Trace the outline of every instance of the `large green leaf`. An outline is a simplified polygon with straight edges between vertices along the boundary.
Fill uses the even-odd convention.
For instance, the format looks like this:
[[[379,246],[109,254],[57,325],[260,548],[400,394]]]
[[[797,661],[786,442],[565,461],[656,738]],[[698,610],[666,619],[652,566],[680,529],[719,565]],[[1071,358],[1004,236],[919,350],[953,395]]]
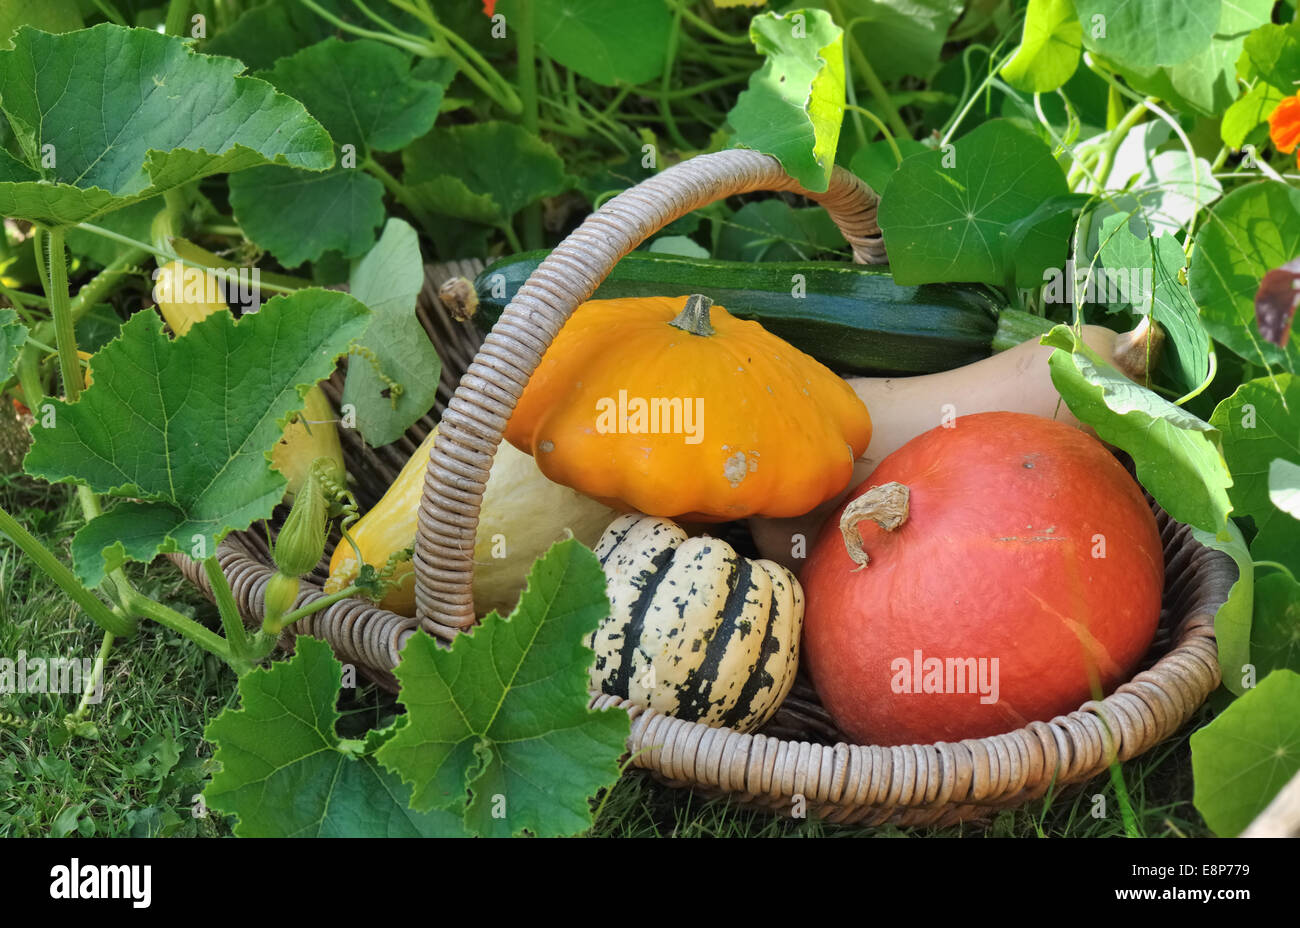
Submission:
[[[1054,352],[1049,361],[1053,383],[1075,416],[1095,429],[1099,437],[1129,453],[1134,461],[1138,480],[1175,519],[1216,534],[1223,531],[1231,507],[1227,490],[1233,483],[1220,450],[1217,429],[1127,378],[1101,359],[1068,326],[1057,326],[1043,338],[1043,343],[1063,350]]]
[[[372,750],[395,730],[373,733],[364,742],[339,739],[336,728],[340,715],[335,705],[339,694],[342,667],[325,642],[304,635],[297,639],[293,658],[245,674],[239,681],[240,709],[228,708],[206,726],[205,738],[216,745],[214,759],[220,767],[202,793],[206,806],[237,818],[232,831],[242,837],[465,837],[459,816],[439,810],[416,812],[409,808],[410,788],[376,762]]]
[[[402,153],[406,181],[430,208],[445,215],[499,226],[524,207],[544,197],[558,195],[570,187],[571,178],[566,174],[563,161],[550,145],[516,124],[501,122],[484,122],[435,129],[405,148]]]
[[[1210,335],[1248,361],[1280,366],[1295,372],[1300,355],[1294,336],[1284,350],[1262,338],[1255,319],[1255,295],[1265,274],[1300,255],[1300,189],[1264,181],[1240,187],[1225,197],[1210,213],[1197,235],[1189,272],[1189,287]]]
[[[28,328],[19,321],[17,312],[11,308],[0,309],[0,380],[8,380],[12,366],[28,336]]]
[[[850,170],[878,193],[886,189],[890,180],[901,163],[895,156],[893,149],[886,141],[870,142],[858,150],[853,156],[850,162]],[[910,139],[897,139],[896,143],[901,157],[905,158],[928,150],[923,143]]]
[[[413,808],[463,811],[468,830],[484,836],[511,836],[526,831],[539,836],[576,834],[591,827],[590,795],[615,781],[630,726],[626,712],[588,710],[588,671],[594,655],[582,642],[608,612],[603,573],[593,554],[572,539],[557,544],[533,566],[525,592],[509,619],[491,612],[471,633],[458,635],[450,648],[441,648],[423,631],[409,641],[396,672],[410,722],[377,752],[380,762],[413,785]]]
[[[12,49],[0,51],[0,105],[14,133],[23,161],[0,159],[0,214],[58,225],[76,223],[205,176],[273,162],[318,171],[332,164],[328,135],[298,102],[282,95],[264,81],[236,76],[243,66],[235,60],[195,54],[182,40],[145,29],[127,29],[105,24],[63,35],[52,35],[24,27],[15,34]]]
[[[1224,114],[1221,124],[1221,138],[1228,147],[1240,150],[1253,130],[1266,124],[1269,115],[1288,94],[1261,80],[1252,88],[1229,106]]]
[[[1289,520],[1270,500],[1269,473],[1273,461],[1281,460],[1300,465],[1300,379],[1286,373],[1273,378],[1261,378],[1247,382],[1219,404],[1211,417],[1211,423],[1221,432],[1224,454],[1235,482],[1229,495],[1238,514],[1251,516],[1262,532],[1274,518]]]
[[[83,24],[82,16],[76,0],[6,0],[0,7],[0,48],[10,47],[9,38],[18,27],[28,25],[45,32],[54,33],[67,32],[82,28]]]
[[[1131,282],[1135,276],[1150,273],[1151,292],[1130,294],[1129,304],[1137,313],[1148,314],[1164,328],[1169,337],[1163,364],[1173,373],[1180,386],[1187,392],[1199,386],[1209,373],[1209,341],[1186,287],[1178,277],[1184,261],[1183,249],[1172,235],[1141,239],[1133,233],[1124,216],[1117,214],[1104,220],[1101,241],[1101,259],[1107,271],[1117,272]]]
[[[1283,89],[1294,88],[1294,83],[1300,75],[1300,21],[1294,21],[1286,25],[1265,24],[1254,30],[1244,41],[1243,46],[1251,69],[1258,78],[1275,87]]]
[[[285,492],[286,478],[269,467],[269,453],[290,417],[302,408],[305,389],[330,374],[336,360],[364,330],[370,319],[366,308],[349,294],[312,289],[270,300],[259,312],[236,321],[230,313],[217,313],[198,323],[183,338],[169,340],[156,313],[136,313],[122,328],[121,335],[93,357],[94,383],[74,405],[53,399],[54,425],[36,428],[25,466],[29,473],[53,482],[77,482],[101,493],[137,498],[92,519],[73,539],[74,564],[83,582],[95,587],[107,571],[129,560],[147,561],[166,551],[213,554],[220,537],[268,517]]]
[[[203,51],[209,54],[229,56],[240,60],[251,70],[269,69],[279,58],[290,55],[333,34],[335,28],[328,21],[297,1],[277,2],[246,8],[232,24],[209,38],[203,45]],[[347,18],[347,9],[334,9],[335,13]],[[324,7],[340,6],[325,0]],[[350,4],[343,4],[347,8],[356,9]]]
[[[1264,808],[1300,768],[1300,674],[1285,669],[1268,674],[1256,687],[1246,692],[1208,725],[1191,735],[1192,766],[1195,785],[1194,804],[1212,830],[1221,837],[1236,837]]]
[[[1031,228],[1015,250],[1008,249],[1006,237],[1015,224],[1033,215],[1045,201],[1069,194],[1065,176],[1048,147],[1036,135],[1005,120],[992,120],[977,127],[948,149],[909,156],[894,175],[881,200],[879,216],[896,281],[903,285],[955,281],[1006,285],[1013,275],[1019,287],[1041,286],[1043,270],[1061,265],[1072,217],[1064,211]]]
[[[906,76],[928,77],[938,64],[947,33],[966,5],[965,0],[807,0],[786,0],[784,11],[789,12],[805,7],[821,7],[842,15],[841,27],[853,22],[854,40],[860,43],[878,77],[886,81],[894,81]]]
[[[375,243],[375,230],[384,222],[383,183],[357,168],[336,168],[319,174],[277,166],[263,166],[243,172],[230,178],[230,201],[236,217],[248,238],[270,251],[287,269],[318,259],[328,251],[336,251],[349,258],[363,253]]]
[[[1300,672],[1300,582],[1287,573],[1275,572],[1258,579],[1255,591],[1255,607],[1251,638],[1251,658],[1258,675],[1262,676],[1278,669]]]
[[[1268,477],[1269,497],[1275,507],[1300,520],[1300,465],[1283,459],[1275,459],[1270,464]]]
[[[518,3],[527,2],[533,6],[535,38],[548,55],[564,66],[600,84],[611,85],[618,83],[638,84],[656,79],[662,74],[666,49],[672,29],[672,18],[667,5],[660,0],[618,0],[617,4],[605,0],[500,0],[496,11],[505,14],[507,24],[518,19]]]
[[[1211,117],[1222,112],[1238,97],[1237,66],[1247,35],[1254,29],[1269,22],[1274,0],[1223,0],[1216,33],[1208,47],[1189,59],[1168,69],[1169,81],[1175,93],[1174,100],[1185,108],[1191,108]]]
[[[771,12],[756,16],[751,22],[750,39],[767,60],[753,75],[728,116],[737,145],[774,155],[788,173],[810,190],[823,191],[829,187],[845,104],[843,33],[827,12],[813,9],[782,16]]]
[[[358,262],[349,279],[350,292],[369,307],[375,317],[360,343],[372,352],[375,362],[386,376],[401,385],[400,396],[385,396],[389,388],[366,358],[355,355],[350,362],[341,402],[355,406],[357,427],[368,444],[375,448],[392,442],[434,405],[442,362],[416,314],[417,297],[424,283],[424,268],[416,231],[401,219],[390,219],[378,243]]]
[[[749,261],[791,261],[810,260],[820,254],[845,247],[843,236],[823,208],[795,208],[776,198],[746,204],[725,220],[717,241],[715,257],[721,260]]]
[[[1029,0],[1020,44],[1013,58],[1003,66],[1001,73],[1012,86],[1027,93],[1050,93],[1065,84],[1078,67],[1082,45],[1082,29],[1072,0]]]
[[[1085,46],[1129,68],[1141,69],[1177,65],[1208,47],[1219,23],[1222,0],[1076,0],[1075,4],[1083,27],[1083,39]]]

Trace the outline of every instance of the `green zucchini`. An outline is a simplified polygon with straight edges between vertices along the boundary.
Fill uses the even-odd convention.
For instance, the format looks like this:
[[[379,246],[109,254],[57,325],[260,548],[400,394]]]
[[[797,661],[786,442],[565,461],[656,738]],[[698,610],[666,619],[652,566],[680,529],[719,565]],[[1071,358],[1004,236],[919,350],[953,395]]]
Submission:
[[[737,317],[759,322],[763,327],[838,372],[846,374],[901,375],[931,373],[961,367],[1051,328],[1047,320],[1008,308],[999,294],[983,285],[931,284],[905,287],[894,283],[888,267],[831,262],[751,263],[692,258],[637,251],[623,258],[595,292],[593,299],[618,299],[703,293]],[[482,271],[472,285],[478,301],[472,318],[483,333],[489,331],[511,299],[549,252],[533,251],[501,259]],[[463,305],[452,308],[463,316],[471,310]]]

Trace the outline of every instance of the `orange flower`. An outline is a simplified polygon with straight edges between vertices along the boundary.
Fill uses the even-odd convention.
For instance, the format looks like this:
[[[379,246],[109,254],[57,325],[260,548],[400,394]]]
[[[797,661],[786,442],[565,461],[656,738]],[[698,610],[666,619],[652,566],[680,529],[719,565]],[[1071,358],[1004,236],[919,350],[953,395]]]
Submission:
[[[1300,93],[1282,100],[1269,116],[1270,137],[1275,147],[1282,153],[1290,153],[1300,145]],[[1300,154],[1296,159],[1300,165]]]
[[[495,11],[495,7],[497,0],[483,0],[483,11],[485,16],[492,17]]]

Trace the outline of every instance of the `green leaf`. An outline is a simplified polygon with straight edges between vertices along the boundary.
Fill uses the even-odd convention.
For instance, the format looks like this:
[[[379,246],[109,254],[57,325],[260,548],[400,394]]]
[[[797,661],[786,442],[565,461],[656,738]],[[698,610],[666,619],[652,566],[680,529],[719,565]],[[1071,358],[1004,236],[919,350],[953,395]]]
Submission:
[[[439,810],[416,812],[409,808],[410,789],[375,761],[372,750],[385,734],[372,731],[363,744],[340,740],[335,729],[340,716],[336,706],[343,668],[326,643],[314,638],[299,636],[292,659],[244,674],[239,681],[240,709],[228,708],[206,726],[204,737],[216,745],[214,759],[220,767],[202,793],[206,806],[237,818],[233,831],[240,837],[465,837],[458,817]]]
[[[1274,572],[1259,579],[1256,584],[1254,614],[1251,638],[1251,659],[1260,677],[1280,668],[1300,673],[1300,582],[1286,573]]]
[[[135,202],[95,220],[96,225],[138,241],[147,242],[152,241],[152,225],[156,216],[165,206],[163,197],[159,195]],[[112,262],[117,256],[131,247],[97,233],[76,227],[67,230],[66,242],[69,252],[104,267]],[[79,348],[85,348],[78,339]]]
[[[11,47],[9,38],[20,26],[27,25],[48,33],[65,33],[82,28],[83,20],[76,0],[7,0],[0,8],[0,49]]]
[[[1263,81],[1259,81],[1254,87],[1230,105],[1224,114],[1221,124],[1221,137],[1225,145],[1235,150],[1241,149],[1250,133],[1256,128],[1266,123],[1269,115],[1286,96],[1284,92]]]
[[[1077,419],[1093,427],[1100,438],[1128,452],[1134,460],[1138,480],[1174,519],[1217,534],[1224,529],[1231,506],[1227,489],[1233,482],[1220,450],[1217,429],[1125,377],[1095,354],[1068,326],[1057,326],[1043,338],[1043,343],[1063,350],[1052,353],[1049,363],[1053,383]]]
[[[750,261],[787,261],[810,260],[816,256],[846,246],[843,237],[825,210],[819,207],[795,209],[777,198],[747,204],[726,220],[717,241],[715,257],[721,260]]]
[[[786,17],[770,12],[752,18],[749,38],[767,61],[752,76],[728,116],[736,144],[775,156],[790,175],[813,192],[828,189],[844,111],[845,89],[843,34],[827,12],[809,9]]]
[[[1187,60],[1169,69],[1169,80],[1174,92],[1172,99],[1183,109],[1192,109],[1210,117],[1223,112],[1238,96],[1237,66],[1246,38],[1250,31],[1269,21],[1275,0],[1223,0],[1218,26],[1209,47]]]
[[[1211,212],[1197,234],[1189,272],[1190,293],[1200,309],[1206,329],[1217,340],[1249,362],[1280,366],[1295,372],[1300,356],[1294,337],[1285,351],[1262,338],[1255,320],[1254,296],[1265,273],[1300,255],[1300,190],[1268,181],[1242,185],[1222,199]]]
[[[383,395],[388,388],[365,357],[354,355],[351,359],[341,402],[355,406],[357,427],[368,444],[375,448],[396,441],[414,421],[429,411],[436,398],[441,363],[433,344],[416,316],[416,301],[424,282],[424,266],[415,229],[400,219],[389,220],[377,245],[358,262],[349,279],[350,293],[369,307],[375,317],[360,344],[374,353],[375,361],[386,376],[401,385],[401,394],[394,398]]]
[[[1300,465],[1284,459],[1275,459],[1270,463],[1268,477],[1269,497],[1274,506],[1300,520]]]
[[[1192,526],[1192,532],[1198,543],[1232,556],[1238,568],[1238,576],[1229,590],[1228,597],[1215,615],[1214,626],[1218,658],[1223,686],[1237,696],[1245,691],[1244,673],[1251,658],[1251,636],[1255,586],[1252,553],[1247,547],[1240,529],[1232,519],[1226,521],[1226,531],[1218,536]]]
[[[855,40],[866,53],[874,71],[883,81],[895,81],[906,76],[928,77],[938,64],[947,33],[966,5],[963,0],[816,0],[791,0],[785,4],[787,12],[803,7],[814,6],[842,13],[841,25],[859,21],[853,28]]]
[[[396,151],[432,129],[445,91],[442,85],[412,76],[412,56],[390,45],[367,39],[345,42],[332,37],[277,62],[272,70],[258,74],[284,93],[299,100],[328,131],[336,146],[354,144],[360,161],[369,150]]]
[[[246,9],[232,24],[209,39],[202,49],[208,54],[229,56],[240,60],[252,71],[270,68],[277,59],[294,53],[333,34],[335,26],[298,2],[285,3],[270,3]],[[335,5],[327,2],[322,5],[328,8]],[[345,10],[334,10],[346,17]]]
[[[434,211],[467,220],[500,226],[526,206],[548,196],[556,196],[569,188],[572,179],[566,174],[563,161],[549,144],[515,124],[493,121],[435,129],[402,150],[406,182]]]
[[[375,230],[384,222],[383,184],[359,168],[336,168],[319,174],[277,166],[263,166],[239,173],[229,179],[230,201],[236,218],[248,238],[272,253],[285,268],[293,268],[333,250],[349,258],[363,253],[375,243]]]
[[[660,236],[651,243],[647,250],[652,253],[666,254],[697,258],[710,258],[708,250],[687,236]]]
[[[1220,837],[1236,837],[1263,810],[1300,767],[1300,674],[1285,669],[1272,672],[1210,723],[1191,736],[1192,764],[1195,789],[1193,803],[1208,825]]]
[[[1075,0],[1083,31],[1083,40],[1086,47],[1127,67],[1139,69],[1178,65],[1208,47],[1220,20],[1221,0]]]
[[[1287,25],[1266,24],[1254,30],[1244,41],[1244,51],[1255,74],[1258,78],[1276,88],[1287,90],[1295,87],[1295,81],[1300,78],[1300,22],[1294,21]]]
[[[866,144],[855,153],[850,162],[850,170],[878,193],[886,189],[890,180],[900,165],[888,143],[884,140]],[[912,155],[930,150],[923,143],[910,139],[898,139],[897,143],[900,153],[904,159]]]
[[[1000,118],[982,124],[945,150],[921,153],[907,158],[894,175],[881,200],[879,216],[896,281],[902,285],[957,281],[1006,285],[1013,273],[1018,287],[1040,286],[1044,269],[1061,265],[1072,218],[1065,211],[1027,233],[1010,266],[1002,238],[1010,226],[1034,213],[1043,201],[1069,193],[1065,177],[1048,147],[1032,133]]]
[[[1186,391],[1192,391],[1208,377],[1210,343],[1186,287],[1178,278],[1185,259],[1182,248],[1172,235],[1141,239],[1134,235],[1124,216],[1116,214],[1103,221],[1101,257],[1107,271],[1120,272],[1130,282],[1136,275],[1150,272],[1151,288],[1149,293],[1131,295],[1128,304],[1138,314],[1148,314],[1163,327],[1169,337],[1163,364],[1172,372],[1177,383]],[[1146,297],[1145,301],[1131,297]]]
[[[1246,382],[1217,406],[1210,421],[1221,432],[1224,454],[1234,481],[1230,497],[1238,514],[1251,516],[1262,532],[1274,518],[1287,519],[1270,501],[1269,471],[1273,461],[1280,460],[1300,465],[1300,379],[1283,373],[1275,378],[1262,378]]]
[[[52,482],[77,482],[99,492],[143,500],[124,503],[91,520],[74,539],[74,563],[80,579],[93,588],[103,579],[105,557],[112,567],[127,559],[147,561],[168,551],[192,552],[199,542],[212,555],[221,536],[270,516],[286,487],[285,477],[269,468],[269,453],[290,417],[302,408],[306,388],[331,374],[335,360],[365,330],[370,314],[352,295],[309,288],[271,300],[258,312],[236,321],[230,313],[217,313],[198,323],[182,339],[168,340],[157,313],[136,313],[122,328],[122,334],[92,358],[96,380],[75,405],[52,399],[55,426],[33,429],[34,442],[24,464],[28,472]]]
[[[28,328],[20,322],[16,310],[4,307],[0,312],[0,380],[7,380],[11,374],[13,364],[28,336]]]
[[[533,7],[535,39],[556,62],[597,83],[611,86],[618,83],[639,84],[661,77],[673,19],[663,0],[620,0],[616,4],[603,0],[503,0],[496,6],[510,24],[518,20],[518,2],[530,2]]]
[[[266,82],[237,75],[242,65],[231,59],[197,55],[180,39],[145,29],[127,29],[105,24],[63,35],[50,35],[25,27],[16,33],[12,50],[0,51],[0,100],[24,159],[0,164],[0,214],[55,225],[74,224],[203,177],[273,162],[320,171],[332,163],[328,135],[298,102],[279,94]]]
[[[588,710],[588,672],[594,655],[582,642],[608,611],[603,572],[593,554],[573,539],[558,543],[534,565],[518,605],[508,620],[492,612],[470,633],[458,635],[450,648],[441,648],[423,631],[408,641],[396,672],[410,722],[377,752],[379,761],[414,786],[412,808],[463,811],[468,830],[484,836],[511,836],[527,831],[538,836],[572,835],[588,829],[593,821],[588,797],[615,781],[630,725],[626,712]]]
[[[1080,23],[1072,0],[1029,0],[1020,44],[1013,58],[1003,66],[1001,73],[1011,86],[1027,93],[1049,93],[1064,85],[1077,69],[1081,53],[1083,28]]]

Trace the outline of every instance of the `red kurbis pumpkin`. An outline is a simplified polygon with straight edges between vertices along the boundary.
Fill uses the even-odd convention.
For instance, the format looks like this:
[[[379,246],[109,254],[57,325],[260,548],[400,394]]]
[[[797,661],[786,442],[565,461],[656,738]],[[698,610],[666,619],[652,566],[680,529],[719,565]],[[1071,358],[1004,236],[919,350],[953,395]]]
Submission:
[[[993,735],[1074,710],[1128,678],[1153,640],[1160,612],[1163,581],[1162,546],[1155,520],[1137,485],[1116,459],[1093,437],[1049,419],[1017,413],[985,413],[961,417],[917,437],[887,457],[823,529],[800,576],[806,593],[804,659],[824,705],[844,732],[858,742],[884,745],[958,740]]]

